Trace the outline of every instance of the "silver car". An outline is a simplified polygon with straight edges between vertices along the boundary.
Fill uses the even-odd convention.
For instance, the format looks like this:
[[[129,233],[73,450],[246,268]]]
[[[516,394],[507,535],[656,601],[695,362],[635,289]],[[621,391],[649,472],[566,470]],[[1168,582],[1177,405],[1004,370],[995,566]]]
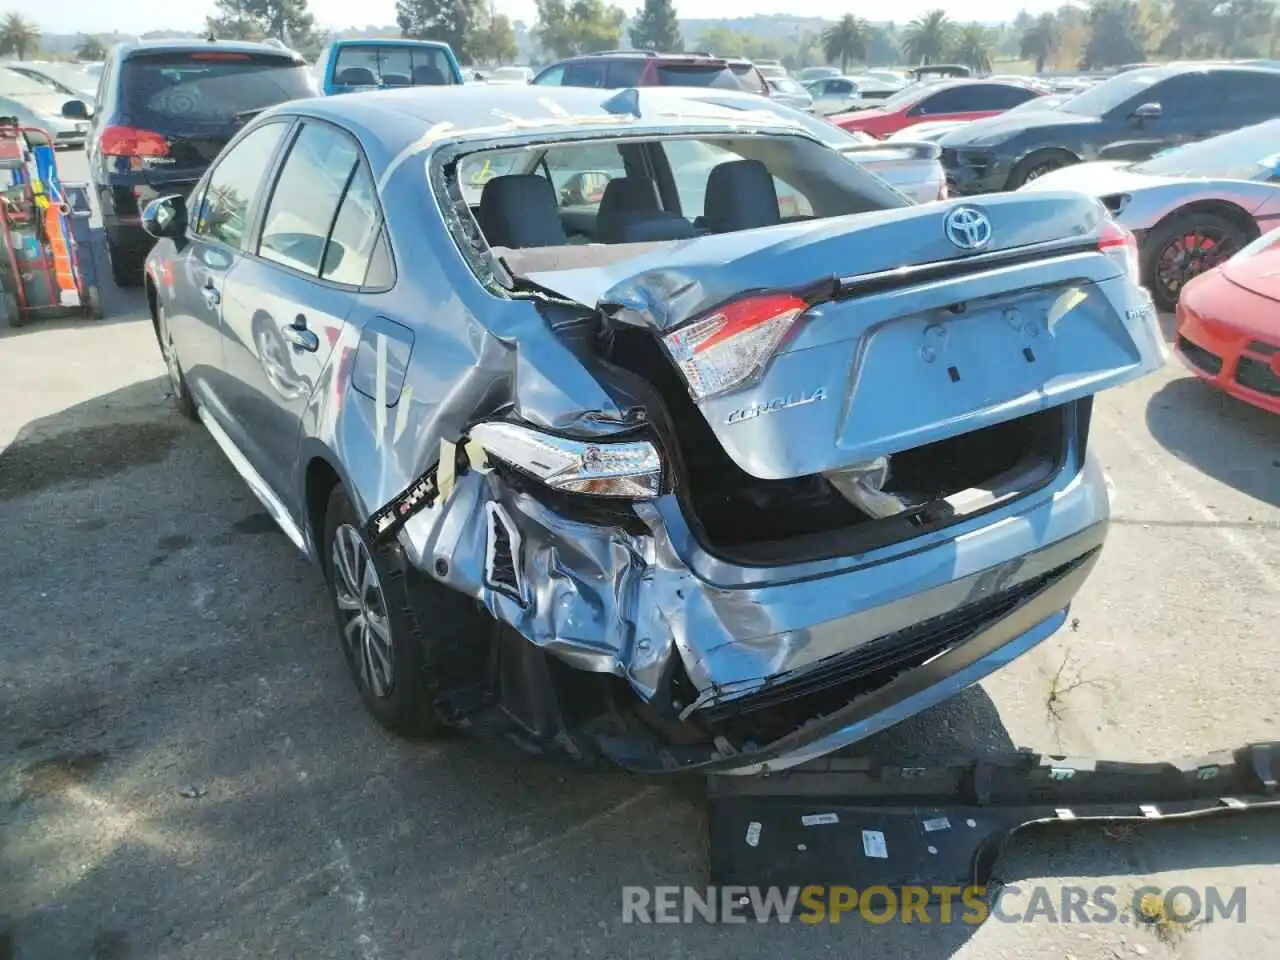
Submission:
[[[1191,279],[1225,261],[1258,236],[1280,225],[1280,119],[1267,121],[1209,139],[1164,151],[1142,162],[1096,162],[1073,165],[1050,172],[1020,188],[1026,191],[1079,190],[1102,200],[1115,218],[1138,236],[1143,278],[1161,309],[1173,310],[1183,286]]]
[[[1108,491],[1087,443],[1093,394],[1150,372],[1164,359],[1152,304],[1132,275],[1132,239],[1080,194],[1004,194],[977,203],[914,205],[799,128],[735,110],[684,115],[646,92],[469,84],[291,101],[250,119],[189,196],[153,200],[143,221],[158,241],[146,264],[146,293],[177,404],[202,423],[293,542],[324,571],[338,637],[360,697],[380,723],[405,734],[462,726],[646,772],[780,770],[855,742],[976,682],[1055,633],[1097,559],[1107,531]],[[692,149],[720,154],[697,195],[673,175]]]

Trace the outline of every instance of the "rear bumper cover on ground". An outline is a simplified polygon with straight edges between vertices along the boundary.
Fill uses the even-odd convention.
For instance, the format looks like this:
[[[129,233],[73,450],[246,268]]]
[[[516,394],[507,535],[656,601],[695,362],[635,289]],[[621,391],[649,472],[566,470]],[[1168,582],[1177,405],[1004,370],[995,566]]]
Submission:
[[[798,887],[835,884],[861,892],[881,885],[899,893],[903,887],[921,887],[935,899],[950,886],[958,901],[960,888],[986,887],[1007,841],[1021,828],[1035,824],[1179,820],[1208,815],[1280,808],[1280,741],[1169,762],[1126,763],[1020,753],[920,767],[883,766],[860,758],[827,758],[773,777],[709,777],[711,882],[718,887]],[[1139,904],[1121,904],[1134,921],[1159,920]]]

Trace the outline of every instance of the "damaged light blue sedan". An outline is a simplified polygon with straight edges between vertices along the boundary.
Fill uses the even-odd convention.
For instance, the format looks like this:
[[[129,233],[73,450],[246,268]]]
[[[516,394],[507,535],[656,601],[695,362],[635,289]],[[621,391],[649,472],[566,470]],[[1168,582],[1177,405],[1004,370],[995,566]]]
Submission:
[[[1019,193],[917,206],[777,115],[587,89],[466,86],[356,94],[280,105],[250,120],[190,195],[154,201],[144,224],[159,240],[146,265],[146,292],[178,406],[204,425],[292,541],[324,570],[345,655],[364,705],[387,728],[407,734],[465,725],[638,771],[758,772],[785,768],[854,743],[979,681],[1053,634],[1098,557],[1108,524],[1108,492],[1087,447],[1093,395],[1151,372],[1165,359],[1151,300],[1137,282],[1135,243],[1096,200],[1077,193]]]

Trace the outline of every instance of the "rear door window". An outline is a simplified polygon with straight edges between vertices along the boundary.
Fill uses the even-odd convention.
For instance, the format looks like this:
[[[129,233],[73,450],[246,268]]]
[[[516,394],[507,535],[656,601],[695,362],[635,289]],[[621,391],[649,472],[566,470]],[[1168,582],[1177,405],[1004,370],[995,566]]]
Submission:
[[[320,122],[309,122],[304,124],[289,150],[267,207],[257,253],[261,257],[313,276],[318,276],[326,254],[326,245],[341,202],[351,182],[361,158],[355,140],[334,127]],[[338,255],[336,261],[327,265],[331,270],[339,268],[346,255]],[[362,267],[355,283],[363,279]]]
[[[242,248],[250,215],[250,206],[261,191],[276,151],[289,124],[284,122],[269,122],[254,130],[223,155],[209,176],[203,197],[198,202],[192,222],[192,233],[237,248]]]
[[[370,85],[377,84],[395,86],[424,85],[450,85],[456,83],[448,55],[441,48],[404,44],[369,45],[365,44],[347,44],[339,46],[333,69],[334,82],[343,85]]]
[[[566,86],[599,88],[605,85],[605,63],[598,61],[575,61],[566,66],[562,83]]]
[[[678,86],[731,89],[740,91],[742,87],[733,73],[727,66],[708,64],[659,64],[656,68],[658,83],[665,86]]]
[[[633,87],[639,85],[645,69],[645,62],[637,59],[625,59],[612,62],[608,68],[608,80],[607,85],[611,88]]]
[[[1034,90],[1013,85],[992,84],[984,86],[984,91],[981,95],[990,106],[979,106],[974,108],[981,110],[1005,110],[1019,105],[1036,96]]]
[[[132,56],[123,63],[121,78],[125,114],[133,125],[163,131],[195,128],[228,127],[265,108],[281,103],[314,95],[315,89],[304,62],[283,55],[202,50],[198,51],[151,53]]]
[[[363,160],[358,160],[348,182],[327,240],[320,276],[325,280],[355,286],[363,284],[370,269],[370,261],[381,232],[381,217],[376,198],[376,189],[371,173]]]
[[[768,95],[768,87],[759,73],[752,64],[734,64],[730,68],[742,87],[749,92],[765,95]]]

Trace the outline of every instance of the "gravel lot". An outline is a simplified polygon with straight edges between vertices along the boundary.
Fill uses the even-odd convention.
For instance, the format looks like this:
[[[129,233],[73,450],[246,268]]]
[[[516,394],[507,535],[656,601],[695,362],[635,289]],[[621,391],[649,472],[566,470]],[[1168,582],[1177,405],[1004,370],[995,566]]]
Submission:
[[[1108,833],[1041,834],[1016,841],[998,871],[1009,882],[1062,884],[1248,885],[1247,920],[1158,934],[1149,927],[989,922],[981,928],[844,922],[823,926],[635,926],[621,923],[621,886],[706,882],[703,813],[687,794],[622,775],[591,775],[463,738],[427,745],[393,741],[366,718],[341,663],[318,573],[295,555],[204,432],[170,412],[157,349],[138,294],[107,290],[108,321],[37,325],[0,334],[0,770],[0,960],[303,956],[310,958],[502,957],[973,957],[1280,957],[1280,818],[1262,816]],[[1113,482],[1115,519],[1104,557],[1073,610],[1078,623],[983,686],[864,745],[878,756],[938,757],[1019,746],[1089,756],[1150,760],[1280,737],[1280,421],[1209,392],[1176,366],[1100,400],[1093,440]],[[63,179],[83,176],[83,156],[66,156]]]

